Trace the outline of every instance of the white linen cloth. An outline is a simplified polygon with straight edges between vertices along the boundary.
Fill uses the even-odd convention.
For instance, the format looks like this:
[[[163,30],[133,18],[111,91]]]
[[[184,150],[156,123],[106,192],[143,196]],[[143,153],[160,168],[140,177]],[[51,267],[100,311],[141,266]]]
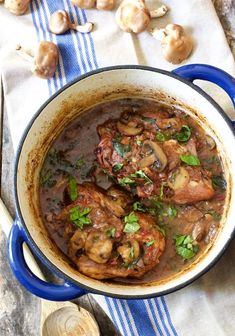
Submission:
[[[165,61],[161,54],[160,43],[152,38],[148,31],[135,35],[122,32],[117,26],[114,19],[114,11],[101,11],[91,10],[83,11],[71,6],[70,0],[32,0],[28,14],[19,17],[13,16],[0,4],[0,71],[2,75],[6,105],[14,149],[16,148],[24,129],[42,103],[53,93],[68,81],[86,72],[99,67],[122,64],[140,64],[170,70],[177,67]],[[189,286],[177,292],[161,298],[148,300],[132,301],[107,299],[102,296],[93,295],[114,322],[124,336],[172,335],[193,336],[233,336],[235,332],[235,287],[235,245],[233,241],[223,259],[207,274]],[[210,0],[167,0],[163,2],[171,9],[165,17],[153,20],[149,28],[157,26],[162,27],[171,22],[182,24],[193,37],[195,46],[192,55],[184,64],[197,63],[205,63],[219,67],[235,76],[235,63],[216,13]],[[51,40],[59,45],[61,55],[58,69],[55,76],[52,80],[47,81],[31,76],[30,65],[16,54],[14,50],[16,44],[20,43],[27,47],[35,46],[39,40]],[[90,34],[85,36],[75,32],[61,36],[52,35],[47,29],[49,15],[56,10],[64,8],[68,10],[72,20],[82,23],[87,20],[95,23],[96,29]],[[200,82],[199,85],[212,95],[231,118],[235,119],[235,113],[231,103],[226,94],[211,83]],[[153,8],[158,6],[161,2],[155,1],[147,1],[148,5]]]

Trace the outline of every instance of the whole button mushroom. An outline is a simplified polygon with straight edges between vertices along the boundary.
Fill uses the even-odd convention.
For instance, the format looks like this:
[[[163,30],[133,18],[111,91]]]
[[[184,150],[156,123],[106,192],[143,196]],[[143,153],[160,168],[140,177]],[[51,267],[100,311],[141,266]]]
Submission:
[[[188,58],[191,53],[193,48],[193,44],[192,39],[188,36],[186,34],[183,27],[177,24],[169,24],[163,29],[154,29],[152,33],[153,37],[161,41],[161,47],[163,55],[169,63],[178,64]]]
[[[31,69],[32,73],[37,76],[44,79],[48,79],[54,76],[58,62],[59,56],[58,47],[52,42],[46,41],[42,41],[39,45],[36,52],[34,58],[30,51],[23,48],[22,46],[18,45],[16,48],[17,52],[25,59],[33,63],[33,65]]]
[[[78,31],[81,33],[87,33],[91,31],[94,25],[90,22],[88,22],[83,25],[78,25],[71,22],[68,13],[64,10],[58,10],[52,14],[49,20],[49,28],[52,33],[57,34],[62,34],[69,30],[69,29],[73,29]]]
[[[139,33],[145,30],[149,24],[152,18],[156,18],[165,15],[167,11],[167,6],[163,5],[157,9],[150,11],[147,7],[144,0],[124,0],[120,5],[115,15],[116,21],[118,25],[122,30],[126,32],[130,32]]]
[[[87,9],[95,8],[95,7],[99,10],[112,10],[115,4],[115,0],[71,0],[72,4],[80,8]]]
[[[29,4],[31,0],[5,0],[5,4],[4,5],[12,14],[17,15],[21,15],[25,13],[28,9]]]

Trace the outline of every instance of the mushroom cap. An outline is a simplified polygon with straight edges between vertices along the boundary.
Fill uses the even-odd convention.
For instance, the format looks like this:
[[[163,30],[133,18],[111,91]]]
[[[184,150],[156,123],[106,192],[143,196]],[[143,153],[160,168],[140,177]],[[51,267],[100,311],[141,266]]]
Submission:
[[[96,3],[96,0],[71,0],[71,3],[76,6],[80,8],[87,9],[94,8]]]
[[[34,65],[32,69],[32,72],[37,76],[46,79],[48,79],[54,76],[58,62],[59,56],[58,48],[53,42],[45,41],[41,41],[39,45],[35,55],[34,61]]]
[[[115,0],[97,0],[96,3],[96,8],[99,10],[112,10],[114,6],[115,2]]]
[[[21,15],[25,13],[27,11],[30,0],[5,0],[5,5],[4,3],[5,8],[6,8],[13,14],[17,15]]]
[[[49,28],[51,32],[57,34],[61,34],[67,31],[70,27],[70,20],[68,14],[65,10],[58,10],[51,15],[49,21]]]
[[[169,62],[174,64],[178,64],[187,59],[192,51],[193,47],[193,43],[191,38],[185,34],[184,28],[182,26],[175,24],[168,24],[164,30],[164,36],[161,43],[162,51],[164,56]]]
[[[139,33],[145,30],[150,22],[151,18],[150,13],[145,4],[145,0],[124,0],[119,7],[117,11],[115,16],[116,20],[117,23],[122,30],[126,32],[130,32]]]

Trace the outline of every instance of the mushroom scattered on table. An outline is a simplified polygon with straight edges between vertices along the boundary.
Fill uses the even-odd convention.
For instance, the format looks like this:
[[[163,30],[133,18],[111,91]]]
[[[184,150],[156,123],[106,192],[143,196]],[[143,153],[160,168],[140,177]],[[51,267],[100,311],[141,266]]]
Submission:
[[[161,47],[163,55],[169,63],[178,64],[188,58],[191,53],[193,48],[193,44],[192,40],[190,36],[186,35],[185,31],[183,27],[177,24],[169,24],[163,29],[155,28],[152,33],[153,37],[161,41]]]
[[[76,6],[80,8],[87,9],[96,8],[100,10],[112,10],[115,4],[115,0],[71,0],[71,3]]]
[[[69,30],[69,29],[73,29],[76,30],[81,33],[87,33],[91,31],[93,27],[93,23],[89,22],[87,22],[83,25],[78,25],[74,23],[71,22],[68,14],[67,11],[63,10],[58,10],[51,15],[49,21],[49,29],[52,33],[57,34],[62,34]]]
[[[5,0],[5,4],[4,5],[12,14],[17,15],[23,15],[28,9],[29,4],[31,0]]]
[[[53,42],[45,41],[41,41],[34,56],[33,55],[31,51],[27,50],[20,45],[19,44],[16,48],[17,53],[23,57],[25,59],[33,63],[33,65],[31,69],[32,73],[37,76],[44,79],[48,79],[54,76],[58,62],[59,57],[59,53],[58,48]]]
[[[126,32],[130,32],[139,33],[145,30],[149,24],[152,18],[156,18],[165,15],[167,11],[167,7],[164,5],[152,11],[149,10],[146,5],[144,0],[124,0],[122,2],[117,10],[115,17],[118,25],[122,30]]]

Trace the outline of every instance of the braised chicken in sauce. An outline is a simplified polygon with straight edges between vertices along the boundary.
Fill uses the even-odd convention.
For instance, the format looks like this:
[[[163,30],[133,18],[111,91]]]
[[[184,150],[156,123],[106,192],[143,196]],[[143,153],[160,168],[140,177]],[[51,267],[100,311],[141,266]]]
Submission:
[[[162,105],[152,100],[131,98],[117,100],[97,105],[71,122],[58,137],[49,151],[41,170],[40,185],[40,203],[45,225],[53,241],[78,271],[95,279],[112,279],[116,281],[139,282],[153,281],[163,279],[184,269],[189,263],[197,258],[215,238],[223,213],[226,194],[226,182],[223,172],[222,162],[214,140],[202,128],[195,119],[177,108]]]

